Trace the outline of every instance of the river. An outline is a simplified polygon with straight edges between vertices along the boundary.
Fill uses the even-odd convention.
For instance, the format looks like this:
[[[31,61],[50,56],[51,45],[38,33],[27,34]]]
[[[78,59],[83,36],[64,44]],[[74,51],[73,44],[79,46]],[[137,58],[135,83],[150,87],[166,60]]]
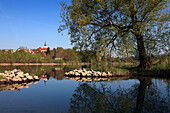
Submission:
[[[105,80],[106,79],[100,79],[90,78],[91,82],[87,81],[86,82],[87,78],[73,78],[65,77],[64,73],[71,70],[80,68],[83,66],[16,66],[18,67],[1,66],[0,71],[10,70],[15,69],[21,69],[25,73],[34,74],[40,76],[44,76],[48,78],[42,78],[38,81],[34,82],[23,83],[7,84],[0,84],[0,113],[62,113],[70,112],[73,113],[91,113],[95,112],[98,113],[117,112],[130,113],[139,112],[148,113],[146,112],[160,113],[161,112],[166,113],[170,112],[170,78],[162,78],[140,77],[117,77]]]

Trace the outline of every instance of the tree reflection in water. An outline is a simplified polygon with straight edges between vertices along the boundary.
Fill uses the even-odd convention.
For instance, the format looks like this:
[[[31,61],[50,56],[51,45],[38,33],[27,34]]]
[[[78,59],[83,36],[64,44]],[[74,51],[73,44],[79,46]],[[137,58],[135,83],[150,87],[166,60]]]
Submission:
[[[70,100],[70,107],[69,112],[74,113],[94,113],[92,112],[99,113],[108,113],[112,112],[119,113],[127,113],[154,112],[154,113],[159,112],[163,112],[167,113],[169,110],[169,105],[170,105],[169,101],[169,97],[165,96],[163,96],[160,90],[152,81],[152,79],[144,78],[137,78],[140,82],[140,84],[136,83],[130,88],[125,90],[126,89],[121,88],[121,87],[115,91],[114,92],[112,88],[102,84],[98,86],[94,83],[80,83],[78,87],[76,89]]]

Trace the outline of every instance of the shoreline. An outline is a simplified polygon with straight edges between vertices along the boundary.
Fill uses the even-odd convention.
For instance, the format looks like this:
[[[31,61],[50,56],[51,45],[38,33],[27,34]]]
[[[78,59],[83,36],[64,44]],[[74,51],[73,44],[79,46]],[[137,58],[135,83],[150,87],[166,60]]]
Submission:
[[[169,74],[170,72],[170,70],[168,69],[162,69],[158,70],[148,70],[137,72],[129,72],[131,71],[127,72],[118,72],[118,75],[123,75],[121,76],[126,75],[133,77],[157,77],[166,78],[170,78]]]
[[[163,77],[170,78],[170,69],[155,69],[151,70],[145,70],[141,71],[143,70],[132,71],[128,70],[130,71],[121,72],[123,71],[115,71],[115,72],[117,76],[118,77],[129,76],[136,77],[134,76],[149,77]],[[71,65],[89,65],[92,63],[0,63],[0,66],[57,66],[62,65],[60,66],[64,65],[62,66]]]
[[[0,63],[0,66],[43,66],[48,65],[46,66],[60,65],[88,65],[91,63]]]

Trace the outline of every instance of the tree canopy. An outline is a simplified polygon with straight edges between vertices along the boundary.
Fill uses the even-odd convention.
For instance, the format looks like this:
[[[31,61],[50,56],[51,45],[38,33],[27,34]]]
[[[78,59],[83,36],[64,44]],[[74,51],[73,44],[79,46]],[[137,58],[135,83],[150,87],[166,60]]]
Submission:
[[[68,28],[68,33],[71,37],[71,42],[76,49],[88,49],[95,50],[99,52],[104,50],[107,47],[111,51],[122,53],[126,53],[133,54],[136,50],[139,57],[140,63],[139,67],[143,69],[148,69],[152,66],[147,56],[156,49],[158,49],[161,51],[165,50],[169,50],[169,44],[166,43],[169,42],[169,17],[170,13],[168,7],[168,0],[109,0],[73,0],[69,6],[64,2],[61,3],[62,8],[61,11],[61,16],[63,24],[61,24],[58,30],[60,32]]]

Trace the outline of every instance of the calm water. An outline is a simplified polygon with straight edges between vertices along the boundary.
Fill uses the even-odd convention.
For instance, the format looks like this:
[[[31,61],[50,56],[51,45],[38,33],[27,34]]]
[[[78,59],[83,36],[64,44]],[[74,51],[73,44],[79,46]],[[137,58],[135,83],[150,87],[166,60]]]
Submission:
[[[7,70],[11,70],[15,68],[20,69],[26,73],[27,71],[31,74],[43,75],[43,74],[47,75],[48,80],[41,79],[37,82],[32,82],[24,84],[10,84],[0,85],[0,113],[21,113],[25,112],[28,113],[32,113],[36,112],[41,113],[79,112],[79,113],[86,112],[95,112],[99,113],[108,112],[149,112],[158,113],[162,112],[166,113],[170,112],[170,79],[152,78],[113,78],[113,80],[105,81],[97,81],[87,82],[82,78],[64,78],[64,72],[67,71],[72,70],[76,68],[80,68],[79,66],[73,67],[67,67],[59,66],[57,67],[0,67],[1,71]],[[85,81],[74,81],[79,79],[79,80],[83,79]]]

